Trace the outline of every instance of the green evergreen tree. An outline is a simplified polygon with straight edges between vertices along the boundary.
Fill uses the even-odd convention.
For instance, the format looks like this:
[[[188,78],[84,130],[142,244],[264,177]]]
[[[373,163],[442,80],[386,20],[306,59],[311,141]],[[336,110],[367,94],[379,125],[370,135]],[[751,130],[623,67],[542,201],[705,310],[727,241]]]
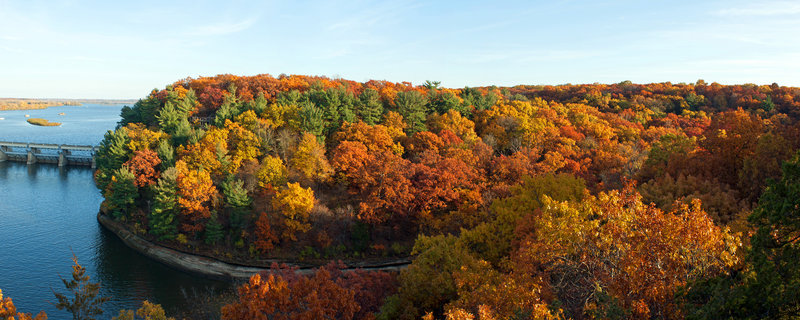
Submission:
[[[487,95],[483,95],[480,91],[474,88],[466,87],[462,90],[461,97],[463,101],[463,109],[459,110],[464,116],[468,116],[468,114],[464,114],[464,112],[470,112],[470,107],[474,107],[476,111],[477,110],[485,110],[491,108],[497,101],[499,97],[495,93],[490,91]]]
[[[260,115],[266,111],[268,106],[268,102],[263,93],[264,92],[259,92],[256,98],[251,101],[245,102],[245,109],[255,111],[256,115]]]
[[[121,119],[119,123],[120,126],[124,126],[130,123],[142,123],[148,126],[157,124],[156,116],[160,111],[162,104],[160,100],[156,98],[154,94],[150,94],[147,98],[138,100],[132,107],[124,106],[121,111]],[[154,90],[155,93],[158,90]]]
[[[134,206],[135,200],[139,197],[138,189],[134,183],[135,179],[134,175],[125,165],[113,171],[112,179],[105,191],[104,195],[106,199],[107,207],[113,218],[119,219],[128,215]]]
[[[300,129],[311,133],[319,138],[323,136],[325,125],[323,111],[310,101],[307,100],[300,103]]]
[[[122,164],[128,160],[129,156],[128,144],[129,140],[127,129],[123,127],[113,131],[107,131],[98,149],[95,159],[98,172],[96,176],[96,185],[101,190],[105,190],[110,182],[114,170],[122,166]]]
[[[380,95],[378,91],[372,88],[368,88],[362,92],[359,98],[358,115],[362,121],[370,125],[374,125],[380,122],[384,109],[383,104],[380,99]]]
[[[242,180],[236,179],[231,176],[222,183],[221,185],[226,204],[226,205],[230,211],[230,224],[232,228],[239,229],[245,228],[249,222],[250,210],[250,206],[252,202],[252,198],[248,196],[247,191]]]
[[[395,101],[398,111],[408,125],[407,132],[411,134],[418,132],[427,130],[425,123],[427,112],[426,108],[427,100],[419,91],[406,91],[404,92],[398,92]]]
[[[221,240],[224,237],[223,226],[219,221],[216,214],[212,214],[206,226],[204,241],[207,244],[215,244]]]
[[[464,115],[462,105],[460,99],[456,95],[451,92],[443,92],[430,90],[429,95],[429,110],[437,112],[441,114],[446,114],[449,110],[454,109],[458,111]]]
[[[174,103],[168,101],[160,111],[158,116],[156,117],[162,130],[171,135],[174,145],[181,145],[186,143],[191,133],[191,126],[188,120],[188,113],[183,112],[183,110],[178,109]]]
[[[276,103],[280,105],[295,105],[299,104],[304,97],[298,90],[291,90],[287,91],[279,92],[276,97]]]
[[[150,233],[159,237],[159,240],[171,239],[175,237],[176,229],[176,219],[179,209],[177,189],[177,171],[173,166],[164,171],[159,179],[157,184],[154,188],[154,194],[153,198],[154,202],[152,210],[149,217],[149,223]]]
[[[53,292],[58,301],[54,306],[60,310],[65,310],[71,313],[73,320],[93,320],[97,316],[103,314],[102,305],[109,300],[109,298],[100,296],[100,283],[89,283],[90,277],[85,274],[86,269],[78,263],[77,258],[73,255],[73,264],[72,280],[68,281],[62,277],[61,280],[70,294],[66,295],[59,293]],[[71,300],[69,296],[75,296]]]
[[[247,191],[244,187],[244,182],[241,180],[232,177],[228,177],[221,185],[224,197],[227,204],[232,207],[248,207],[252,203],[252,199],[248,196]]]
[[[168,140],[161,140],[158,145],[156,151],[159,157],[162,161],[160,165],[163,171],[170,167],[174,166],[175,160],[175,154],[174,149]]]
[[[225,120],[233,120],[235,116],[239,115],[242,111],[242,104],[239,100],[236,94],[236,87],[232,85],[228,87],[228,92],[225,96],[223,102],[217,111],[214,123],[217,127],[223,127],[225,123]]]

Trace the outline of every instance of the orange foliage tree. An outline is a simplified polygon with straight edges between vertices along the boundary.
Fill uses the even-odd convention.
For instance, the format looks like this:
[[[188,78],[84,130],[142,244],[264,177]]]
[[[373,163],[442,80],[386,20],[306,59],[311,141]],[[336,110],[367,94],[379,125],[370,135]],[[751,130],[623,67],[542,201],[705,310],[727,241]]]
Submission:
[[[23,313],[18,313],[14,304],[13,303],[12,299],[8,297],[4,298],[2,294],[2,290],[0,290],[0,319],[9,320],[46,320],[48,317],[42,310],[37,316],[33,317],[29,314]]]
[[[274,264],[272,273],[261,275],[257,274],[251,277],[249,282],[239,287],[239,300],[222,308],[222,319],[371,319],[385,296],[392,293],[394,286],[394,277],[386,273],[357,271],[353,272],[341,272],[342,265],[331,264],[315,271],[312,275],[307,276],[297,275],[293,269],[278,269]]]
[[[145,150],[135,151],[133,157],[124,164],[135,176],[134,184],[139,188],[153,186],[160,177],[160,173],[157,169],[157,166],[161,163],[161,159],[159,158],[157,153],[149,149],[143,149]]]
[[[195,233],[204,229],[203,220],[209,218],[211,214],[208,203],[216,194],[216,188],[213,184],[208,172],[201,169],[190,170],[184,161],[180,160],[176,162],[178,194],[179,196],[178,202],[181,207],[181,229],[186,232]]]

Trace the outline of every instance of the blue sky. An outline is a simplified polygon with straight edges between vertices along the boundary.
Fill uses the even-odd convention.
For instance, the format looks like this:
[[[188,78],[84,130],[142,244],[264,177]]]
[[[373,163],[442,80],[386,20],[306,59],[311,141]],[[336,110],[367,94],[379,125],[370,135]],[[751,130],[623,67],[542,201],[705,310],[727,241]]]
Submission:
[[[364,81],[371,79],[420,83],[426,80],[437,80],[447,87],[530,84],[613,83],[628,80],[640,83],[714,81],[725,84],[748,83],[800,86],[800,1],[404,1],[202,1],[20,1],[0,0],[0,97],[71,98],[139,98],[178,79],[227,73],[247,76],[261,73],[321,75]]]

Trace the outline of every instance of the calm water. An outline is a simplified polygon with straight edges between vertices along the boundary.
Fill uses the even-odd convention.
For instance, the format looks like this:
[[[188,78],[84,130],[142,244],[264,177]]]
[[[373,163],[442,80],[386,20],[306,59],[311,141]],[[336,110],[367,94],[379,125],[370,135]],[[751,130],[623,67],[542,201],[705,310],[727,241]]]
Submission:
[[[113,234],[101,228],[95,218],[102,198],[92,179],[92,170],[87,167],[59,167],[49,164],[28,165],[20,162],[0,162],[0,288],[5,296],[12,297],[19,311],[35,313],[44,309],[52,319],[68,318],[68,314],[53,307],[49,302],[54,301],[51,288],[64,293],[64,288],[58,276],[69,277],[71,273],[71,259],[73,252],[88,271],[92,281],[101,281],[103,295],[113,299],[103,307],[106,311],[101,318],[116,316],[120,308],[135,309],[145,299],[161,304],[170,313],[190,308],[181,291],[206,291],[210,288],[221,289],[230,288],[228,283],[207,280],[176,271],[146,258],[128,248]],[[115,128],[121,106],[86,105],[57,107],[41,110],[0,111],[0,141],[9,141],[98,145],[106,130]],[[25,120],[24,114],[64,123],[59,127],[41,127],[29,125]]]

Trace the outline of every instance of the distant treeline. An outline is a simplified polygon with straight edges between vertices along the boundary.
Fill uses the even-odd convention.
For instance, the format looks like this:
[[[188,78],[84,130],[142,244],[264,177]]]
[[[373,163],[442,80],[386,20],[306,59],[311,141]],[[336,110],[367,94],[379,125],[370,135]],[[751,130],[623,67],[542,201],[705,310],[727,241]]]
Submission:
[[[67,105],[75,106],[85,104],[131,104],[137,101],[132,99],[126,100],[102,99],[38,99],[16,98],[0,98],[0,110],[16,110],[43,109],[49,107]]]

